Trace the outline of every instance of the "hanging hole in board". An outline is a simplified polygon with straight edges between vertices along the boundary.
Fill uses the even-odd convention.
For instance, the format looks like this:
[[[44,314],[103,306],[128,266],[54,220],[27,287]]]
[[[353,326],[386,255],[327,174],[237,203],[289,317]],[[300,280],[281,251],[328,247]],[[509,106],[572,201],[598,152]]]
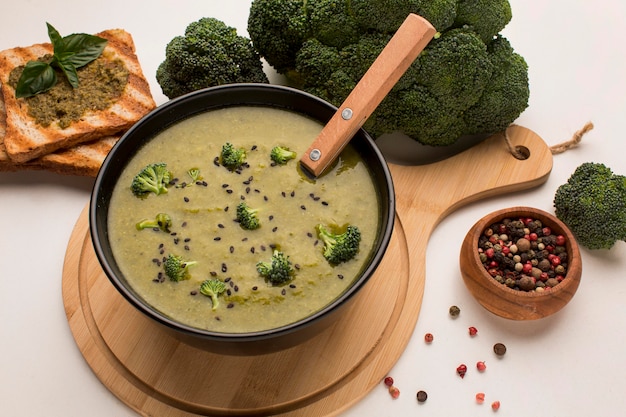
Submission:
[[[514,153],[513,151],[513,155],[516,159],[521,160],[527,160],[530,156],[530,151],[527,147],[519,145],[514,147],[515,151]]]

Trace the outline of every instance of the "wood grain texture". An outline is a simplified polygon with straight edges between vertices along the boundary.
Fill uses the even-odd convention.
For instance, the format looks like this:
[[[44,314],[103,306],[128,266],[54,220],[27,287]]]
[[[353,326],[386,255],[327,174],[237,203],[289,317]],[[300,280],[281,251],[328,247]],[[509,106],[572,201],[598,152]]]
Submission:
[[[248,357],[216,355],[180,343],[136,310],[117,292],[101,270],[93,252],[88,230],[87,209],[81,215],[69,241],[63,272],[63,298],[69,324],[80,351],[98,378],[117,397],[141,415],[150,416],[240,415],[329,416],[340,414],[378,385],[405,350],[419,316],[424,291],[426,246],[431,233],[443,218],[461,205],[486,197],[536,186],[546,181],[552,166],[552,157],[545,143],[530,130],[514,126],[508,133],[513,144],[528,148],[531,157],[522,161],[511,156],[501,138],[496,136],[452,158],[426,166],[390,166],[396,191],[397,215],[391,243],[378,270],[335,324],[306,343],[287,350],[265,355]]]

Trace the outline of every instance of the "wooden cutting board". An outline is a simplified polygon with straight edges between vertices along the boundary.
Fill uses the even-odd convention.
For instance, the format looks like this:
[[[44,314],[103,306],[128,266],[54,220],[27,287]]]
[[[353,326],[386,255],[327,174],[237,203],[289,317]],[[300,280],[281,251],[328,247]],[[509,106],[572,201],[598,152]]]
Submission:
[[[458,155],[433,164],[417,166],[390,165],[396,193],[397,213],[393,236],[383,261],[376,272],[335,324],[304,344],[283,351],[257,356],[232,356],[210,353],[181,343],[132,307],[114,288],[101,269],[93,250],[89,233],[87,206],[79,217],[68,244],[63,271],[62,292],[68,321],[78,347],[94,373],[111,392],[141,416],[173,416],[227,415],[330,416],[340,414],[377,386],[400,357],[410,339],[419,315],[424,290],[426,246],[432,231],[443,218],[462,205],[487,197],[537,186],[546,181],[552,168],[552,154],[541,138],[526,128],[515,126],[508,129],[511,144],[528,149],[529,158],[522,160],[512,157],[501,136],[494,136]]]

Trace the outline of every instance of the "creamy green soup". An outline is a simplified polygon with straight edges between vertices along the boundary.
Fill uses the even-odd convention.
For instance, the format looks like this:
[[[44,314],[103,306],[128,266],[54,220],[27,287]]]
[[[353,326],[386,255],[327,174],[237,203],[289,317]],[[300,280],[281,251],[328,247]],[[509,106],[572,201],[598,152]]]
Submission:
[[[347,146],[333,170],[314,181],[303,175],[299,167],[299,159],[322,129],[321,123],[295,113],[267,107],[231,107],[203,113],[173,125],[150,140],[133,158],[124,170],[112,195],[108,216],[108,233],[115,259],[130,285],[150,305],[175,320],[197,328],[233,333],[258,331],[282,326],[303,318],[321,309],[341,294],[361,272],[372,251],[380,220],[379,200],[369,170],[355,150]],[[323,256],[323,243],[317,237],[316,224],[344,227],[349,224],[359,227],[362,237],[357,255],[350,261],[331,266]],[[137,198],[129,188],[134,176],[145,166],[157,162],[166,163],[174,178],[166,194]],[[284,285],[274,286],[261,277],[256,268],[256,263],[270,261],[274,247],[289,256],[295,271],[293,278]],[[170,253],[198,263],[189,267],[190,278],[179,282],[170,281],[164,274],[163,261]],[[221,147],[226,141],[247,151],[246,167],[232,172],[219,164]],[[236,220],[236,207],[241,201],[258,210],[260,228],[245,231]],[[211,298],[199,293],[200,284],[211,277],[226,282],[227,291],[220,295],[217,309],[213,309]],[[136,224],[145,219],[153,219],[157,213],[168,213],[172,219],[170,234],[154,228],[138,230]],[[273,164],[270,158],[271,149],[279,144],[297,152],[297,157],[284,165]],[[191,183],[187,171],[191,168],[199,168],[202,181]]]

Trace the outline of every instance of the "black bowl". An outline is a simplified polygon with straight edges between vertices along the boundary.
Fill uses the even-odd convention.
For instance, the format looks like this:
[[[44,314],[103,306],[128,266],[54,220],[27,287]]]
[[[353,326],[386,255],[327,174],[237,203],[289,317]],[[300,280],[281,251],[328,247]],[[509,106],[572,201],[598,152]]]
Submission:
[[[351,141],[351,145],[357,150],[369,167],[379,192],[381,204],[380,210],[381,214],[376,242],[368,263],[361,274],[345,292],[323,309],[303,319],[285,326],[256,332],[242,333],[225,333],[209,331],[191,327],[171,319],[147,304],[130,286],[117,265],[110,246],[107,227],[109,203],[113,189],[127,163],[141,147],[157,134],[175,123],[202,112],[232,106],[268,106],[299,113],[325,124],[336,111],[336,107],[314,96],[292,88],[262,84],[234,84],[200,90],[172,100],[158,107],[128,130],[113,148],[103,163],[95,182],[91,198],[89,212],[90,231],[96,255],[106,275],[115,287],[134,307],[175,336],[187,343],[201,348],[220,353],[253,355],[270,352],[294,346],[313,336],[342,317],[340,313],[354,297],[376,270],[386,251],[393,230],[395,214],[395,200],[392,179],[384,158],[372,139],[363,129],[359,130]]]

